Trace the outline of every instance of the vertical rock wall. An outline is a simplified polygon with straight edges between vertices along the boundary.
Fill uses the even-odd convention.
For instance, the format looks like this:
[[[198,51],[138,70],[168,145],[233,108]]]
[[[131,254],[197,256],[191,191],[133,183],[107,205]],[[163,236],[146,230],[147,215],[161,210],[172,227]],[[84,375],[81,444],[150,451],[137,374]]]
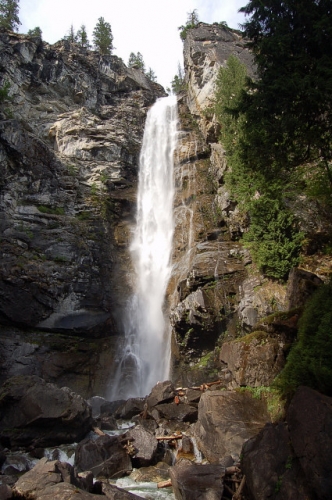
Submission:
[[[34,329],[71,335],[105,338],[119,333],[119,314],[125,307],[125,301],[131,288],[130,261],[127,251],[131,225],[134,218],[138,160],[146,113],[157,97],[165,95],[162,87],[148,80],[141,71],[129,68],[116,56],[102,57],[97,53],[63,41],[51,46],[34,37],[5,32],[0,32],[0,86],[9,83],[9,98],[0,104],[0,326],[2,335],[12,336],[12,326],[22,342],[26,336],[20,329]],[[42,369],[29,362],[25,372]],[[88,372],[89,360],[84,360],[82,371]],[[54,380],[56,376],[49,373],[47,378]]]

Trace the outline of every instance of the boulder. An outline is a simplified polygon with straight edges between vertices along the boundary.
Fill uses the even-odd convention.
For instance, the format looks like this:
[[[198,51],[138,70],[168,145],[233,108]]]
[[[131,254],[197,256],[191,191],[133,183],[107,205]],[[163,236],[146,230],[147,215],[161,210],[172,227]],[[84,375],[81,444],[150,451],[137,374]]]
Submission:
[[[48,461],[47,458],[42,458],[33,469],[21,476],[15,485],[13,490],[15,494],[30,498],[43,498],[43,494],[54,486],[64,482],[80,489],[84,484],[84,481],[78,478],[75,473],[74,468],[69,464],[56,461]]]
[[[290,442],[288,430],[286,422],[275,425],[269,423],[260,431],[258,435],[246,442],[243,447],[242,458],[242,470],[246,477],[246,484],[251,496],[254,500],[304,500],[311,498],[308,492],[305,476],[302,471],[298,460],[295,456]]]
[[[1,500],[6,500],[12,498],[12,489],[6,484],[0,484],[0,496]]]
[[[164,462],[158,462],[155,466],[144,467],[134,470],[129,477],[137,482],[154,482],[158,483],[169,479],[169,465]]]
[[[160,417],[166,418],[168,420],[176,420],[186,422],[194,423],[197,419],[198,411],[197,407],[193,406],[183,403],[176,404],[174,402],[166,404],[160,404],[155,407],[158,412]]]
[[[331,459],[332,441],[332,398],[323,395],[307,387],[300,387],[297,390],[290,404],[287,414],[287,420],[289,427],[289,433],[291,441],[295,454],[299,459],[301,466],[305,475],[308,479],[312,497],[321,500],[327,500],[332,498],[332,463]]]
[[[138,425],[131,430],[125,434],[124,438],[129,439],[132,443],[135,449],[135,453],[132,458],[133,466],[136,467],[142,467],[152,465],[155,460],[157,451],[158,442],[154,435],[142,427]]]
[[[120,438],[117,436],[112,436],[104,435],[99,437],[95,440],[87,439],[78,444],[75,454],[75,464],[79,470],[84,471],[91,470],[95,477],[102,477],[111,478],[122,477],[132,470],[131,460],[125,449],[121,444]]]
[[[28,376],[24,377],[14,377],[7,380],[1,388],[0,397],[0,439],[3,445],[9,447],[42,447],[78,441],[83,438],[92,427],[91,409],[82,397],[67,388],[59,388],[53,384],[47,383],[42,379],[36,376]]]
[[[114,485],[102,482],[102,494],[106,496],[106,499],[111,500],[140,500],[143,498],[141,497],[126,491],[119,488]],[[101,500],[100,498],[99,496],[99,500]]]
[[[139,414],[143,411],[145,402],[145,398],[129,398],[124,404],[119,406],[114,413],[114,417],[117,419],[124,419],[128,420],[135,416]]]
[[[197,442],[198,448],[211,463],[218,463],[226,455],[230,455],[234,458],[238,458],[240,454],[244,442],[257,434],[266,423],[270,420],[267,412],[266,405],[261,401],[253,398],[248,392],[218,391],[207,391],[202,396],[198,408],[198,420],[193,427],[193,432]]]
[[[100,406],[100,415],[101,417],[106,416],[113,416],[115,412],[119,407],[123,406],[126,402],[126,400],[116,400],[118,401],[113,401],[109,402],[107,401]]]
[[[176,500],[220,500],[223,493],[223,478],[225,470],[223,466],[210,464],[202,465],[194,464],[187,460],[182,460],[169,470]]]
[[[283,343],[277,339],[269,337],[265,332],[255,332],[234,341],[226,342],[222,344],[220,355],[220,361],[227,364],[227,368],[231,372],[232,380],[229,385],[232,387],[245,386],[250,386],[254,387],[263,386],[269,386],[284,366],[285,362],[283,347]]]
[[[147,398],[148,409],[152,407],[162,403],[169,402],[175,397],[176,393],[174,385],[169,381],[165,381],[163,382],[159,382],[152,388],[151,392]]]
[[[313,273],[297,268],[293,268],[290,273],[287,284],[287,289],[286,298],[289,310],[290,309],[301,307],[305,304],[306,301],[313,293],[323,282],[318,276]]]

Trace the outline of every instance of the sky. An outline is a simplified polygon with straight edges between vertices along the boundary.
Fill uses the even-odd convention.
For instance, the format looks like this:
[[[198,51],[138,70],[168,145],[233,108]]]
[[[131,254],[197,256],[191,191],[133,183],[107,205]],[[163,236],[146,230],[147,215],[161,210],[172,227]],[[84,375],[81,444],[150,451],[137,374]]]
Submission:
[[[247,0],[55,0],[20,0],[19,5],[20,9],[19,17],[22,24],[19,29],[19,33],[25,33],[29,30],[39,26],[43,33],[43,40],[52,44],[64,37],[72,24],[76,32],[85,23],[90,43],[92,43],[92,32],[100,16],[111,24],[114,48],[113,54],[119,56],[127,64],[131,52],[142,54],[147,70],[151,67],[156,74],[158,83],[162,84],[165,88],[170,87],[170,83],[177,71],[179,62],[183,66],[182,43],[179,34],[178,27],[186,23],[188,13],[196,9],[200,21],[208,23],[226,21],[229,27],[236,28],[244,21],[243,15],[238,13],[239,8],[247,4]]]

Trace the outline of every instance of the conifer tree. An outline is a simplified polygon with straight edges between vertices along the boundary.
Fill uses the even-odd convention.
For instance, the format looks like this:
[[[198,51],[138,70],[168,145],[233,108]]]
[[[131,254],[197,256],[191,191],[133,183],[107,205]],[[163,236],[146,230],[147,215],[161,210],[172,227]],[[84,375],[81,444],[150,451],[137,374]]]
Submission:
[[[18,29],[18,27],[21,23],[18,16],[19,10],[19,0],[0,0],[0,27],[10,30],[14,31]]]
[[[105,21],[103,17],[99,17],[97,24],[94,29],[93,34],[93,42],[95,47],[99,50],[101,54],[106,55],[110,55],[113,49],[113,37],[111,27],[109,23]]]
[[[135,67],[143,72],[145,72],[145,65],[142,54],[139,52],[136,54],[132,52],[131,51],[129,58],[128,66],[131,67]]]
[[[81,25],[80,29],[77,31],[77,35],[76,35],[78,43],[79,43],[81,47],[85,48],[89,48],[90,46],[86,29],[86,27],[85,25]]]
[[[77,40],[77,36],[74,29],[73,24],[71,24],[70,28],[67,35],[64,38],[72,43],[76,42]]]
[[[147,79],[148,77],[151,81],[155,82],[157,81],[157,77],[155,73],[152,69],[151,66],[148,71],[146,73]]]
[[[34,29],[30,30],[29,30],[27,34],[30,36],[37,36],[41,38],[42,38],[42,29],[41,31],[40,27],[35,27]]]

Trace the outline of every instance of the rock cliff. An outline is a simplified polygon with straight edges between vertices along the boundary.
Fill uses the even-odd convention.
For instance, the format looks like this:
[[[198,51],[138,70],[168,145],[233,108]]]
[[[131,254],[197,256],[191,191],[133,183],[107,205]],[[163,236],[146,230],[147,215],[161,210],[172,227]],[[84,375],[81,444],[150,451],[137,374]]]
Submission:
[[[157,97],[165,95],[163,88],[147,79],[140,70],[127,68],[117,56],[103,56],[63,40],[51,46],[37,38],[6,32],[0,32],[0,59],[1,85],[9,84],[9,97],[0,104],[0,209],[1,253],[0,276],[0,323],[17,327],[103,338],[119,333],[118,316],[131,287],[129,273],[128,238],[134,217],[138,160],[146,113]],[[12,333],[2,325],[0,332],[10,338]],[[8,359],[5,351],[1,357]]]

